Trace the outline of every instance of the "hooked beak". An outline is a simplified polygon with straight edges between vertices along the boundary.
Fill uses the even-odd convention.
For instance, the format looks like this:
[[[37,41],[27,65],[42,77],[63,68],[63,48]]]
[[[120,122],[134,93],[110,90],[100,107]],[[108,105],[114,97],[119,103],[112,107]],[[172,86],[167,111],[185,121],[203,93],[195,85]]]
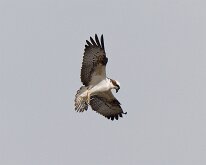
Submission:
[[[120,87],[118,84],[116,87],[116,93],[119,91]]]

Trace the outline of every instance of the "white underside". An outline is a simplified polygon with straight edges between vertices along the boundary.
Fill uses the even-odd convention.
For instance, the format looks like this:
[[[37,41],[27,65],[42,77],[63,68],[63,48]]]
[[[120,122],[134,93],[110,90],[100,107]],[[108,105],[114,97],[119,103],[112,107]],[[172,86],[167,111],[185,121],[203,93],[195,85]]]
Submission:
[[[100,92],[102,92],[110,90],[112,88],[110,80],[106,78],[106,79],[103,80],[98,83],[99,84],[89,86],[87,91],[83,92],[80,96],[82,97],[86,97],[89,91],[91,97],[92,96],[98,94]]]

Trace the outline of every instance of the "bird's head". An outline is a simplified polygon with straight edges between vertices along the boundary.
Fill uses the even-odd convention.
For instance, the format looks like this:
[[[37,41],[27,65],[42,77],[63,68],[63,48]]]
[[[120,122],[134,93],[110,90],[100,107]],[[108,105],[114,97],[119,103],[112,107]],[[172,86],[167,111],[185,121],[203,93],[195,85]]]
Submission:
[[[116,94],[119,90],[120,88],[120,83],[118,81],[111,79],[110,79],[112,86],[112,88],[116,90]]]

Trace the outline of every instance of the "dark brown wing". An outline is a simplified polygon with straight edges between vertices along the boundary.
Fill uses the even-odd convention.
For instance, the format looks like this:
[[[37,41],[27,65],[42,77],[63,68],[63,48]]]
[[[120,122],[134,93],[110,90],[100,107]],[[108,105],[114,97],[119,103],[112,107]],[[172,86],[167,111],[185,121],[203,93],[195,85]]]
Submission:
[[[108,59],[107,59],[104,47],[104,43],[103,34],[101,37],[101,44],[96,34],[95,35],[95,42],[90,36],[90,43],[87,39],[86,41],[87,45],[85,45],[85,47],[82,65],[81,72],[81,80],[83,84],[83,85],[87,86],[93,84],[95,84],[99,82],[103,79],[106,78],[106,66]]]
[[[109,119],[114,120],[114,119],[118,120],[118,117],[122,117],[122,114],[127,114],[125,113],[124,113],[120,105],[120,103],[113,95],[111,91],[106,91],[108,92],[103,92],[98,95],[92,96],[90,102],[90,104],[93,110]]]

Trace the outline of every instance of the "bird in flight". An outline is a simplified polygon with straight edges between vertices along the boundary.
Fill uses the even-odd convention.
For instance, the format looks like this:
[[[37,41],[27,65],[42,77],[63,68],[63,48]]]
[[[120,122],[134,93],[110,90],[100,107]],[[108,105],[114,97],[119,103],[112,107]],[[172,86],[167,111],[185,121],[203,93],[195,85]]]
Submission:
[[[77,92],[75,96],[75,110],[78,112],[82,112],[88,109],[89,104],[93,110],[107,118],[112,120],[116,119],[116,120],[124,114],[126,114],[122,109],[120,103],[114,96],[111,90],[115,89],[117,93],[120,88],[120,83],[117,81],[107,77],[106,72],[106,65],[108,61],[105,51],[103,35],[101,35],[100,41],[98,37],[95,33],[95,41],[91,36],[90,41],[86,40],[86,44],[85,46],[83,60],[81,70],[81,75],[80,77],[83,84]]]

